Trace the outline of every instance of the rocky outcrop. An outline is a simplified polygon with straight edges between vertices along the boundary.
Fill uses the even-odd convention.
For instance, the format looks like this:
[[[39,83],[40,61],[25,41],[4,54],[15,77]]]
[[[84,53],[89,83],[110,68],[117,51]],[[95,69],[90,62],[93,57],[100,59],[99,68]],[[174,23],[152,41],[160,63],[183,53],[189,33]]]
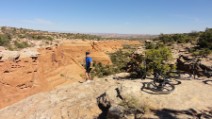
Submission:
[[[117,47],[117,49],[121,48],[123,44],[138,44],[141,42],[135,41],[111,41],[113,40],[107,41],[99,41],[94,43],[96,49],[93,49],[91,45],[93,41],[81,40],[63,40],[63,42],[57,46],[53,47],[46,47],[38,49],[36,48],[29,48],[23,49],[19,51],[15,51],[1,50],[3,55],[2,59],[0,62],[0,75],[1,73],[0,82],[0,96],[1,94],[0,103],[0,108],[10,105],[27,97],[40,92],[53,89],[57,86],[63,84],[76,82],[84,80],[84,67],[80,64],[84,63],[85,52],[90,50],[93,60],[97,62],[101,62],[104,64],[111,64],[110,58],[106,52],[107,51],[111,51],[109,52],[116,51],[112,49]],[[9,59],[14,59],[10,57],[16,56],[15,53],[20,53],[20,56],[18,62],[13,62]]]
[[[3,56],[3,55],[0,51],[0,62],[2,60]]]
[[[24,51],[24,52],[26,56],[31,58],[35,57],[39,57],[37,56],[41,54],[37,51],[29,50],[28,50]]]
[[[132,118],[132,119],[140,117],[141,119],[142,115],[149,109],[147,109],[149,105],[144,105],[144,102],[146,102],[145,96],[143,96],[143,94],[140,89],[141,87],[141,86],[138,82],[134,82],[130,81],[132,82],[126,82],[110,88],[107,91],[97,98],[97,101],[104,113],[102,113],[101,117],[112,119],[127,119]]]
[[[198,110],[196,111],[206,109],[212,105],[211,101],[212,97],[210,94],[212,87],[208,86],[197,80],[189,81],[183,81],[182,85],[179,85],[176,90],[172,93],[168,95],[155,95],[149,94],[140,90],[142,83],[147,81],[141,80],[122,80],[112,80],[112,76],[111,76],[100,79],[96,79],[95,81],[88,83],[89,82],[81,83],[74,83],[58,87],[53,90],[49,92],[45,92],[36,94],[21,101],[15,104],[2,109],[0,109],[0,119],[97,119],[95,118],[104,119],[108,118],[113,119],[128,119],[159,118],[161,117],[162,109],[183,110],[191,109]],[[177,118],[194,118],[193,115],[187,115],[186,113],[178,114],[174,113],[171,115]],[[148,110],[155,110],[156,116],[153,112],[147,114]],[[167,118],[170,116],[164,115],[163,118]],[[205,93],[199,93],[199,89],[200,90]]]
[[[100,83],[92,82],[90,83],[74,83],[70,85],[71,84],[56,89],[52,91],[43,93],[37,94],[26,99],[14,105],[0,110],[0,118],[3,119],[56,119],[90,119],[97,118],[101,111],[98,106],[96,101],[96,97],[106,90],[105,89],[110,85],[101,86],[101,88],[99,88]]]
[[[27,51],[24,51],[24,55],[27,57],[28,57],[32,58],[33,62],[36,62],[38,58],[38,56],[41,54],[37,51],[29,50],[25,50]]]
[[[14,61],[14,62],[19,60],[20,56],[20,52],[16,51],[9,51],[5,50],[1,52],[2,56],[1,60],[6,61],[7,60]]]
[[[139,107],[142,105],[139,101],[145,102],[146,98],[142,97],[140,88],[141,86],[139,82],[135,82],[129,81],[119,83],[113,80],[96,79],[96,81],[88,83],[87,82],[83,83],[75,83],[67,85],[63,85],[63,87],[59,87],[53,90],[53,91],[37,94],[33,96],[27,98],[18,103],[0,110],[0,118],[3,119],[43,119],[41,118],[50,119],[85,119],[104,118],[106,117],[111,118],[130,117],[134,117],[136,112],[136,117],[143,113],[143,109]],[[103,115],[107,109],[108,113],[103,116]]]
[[[29,49],[25,49],[21,51],[14,51],[4,50],[0,51],[0,59],[4,60],[5,61],[9,60],[11,61],[15,61],[20,59],[18,58],[37,58],[40,53],[38,51]]]

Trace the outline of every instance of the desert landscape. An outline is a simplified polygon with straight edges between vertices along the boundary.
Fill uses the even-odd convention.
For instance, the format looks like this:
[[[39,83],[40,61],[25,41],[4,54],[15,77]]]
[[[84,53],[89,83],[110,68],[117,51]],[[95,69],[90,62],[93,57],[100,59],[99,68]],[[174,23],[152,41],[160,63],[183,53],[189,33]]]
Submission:
[[[212,0],[101,0],[17,0],[15,1],[5,0],[1,2],[0,13],[0,119],[212,119],[212,21],[211,23],[212,4]]]
[[[50,90],[61,84],[69,83],[74,82],[86,80],[81,77],[84,73],[84,69],[82,65],[84,62],[85,52],[88,51],[92,52],[92,56],[95,61],[100,62],[104,64],[111,64],[111,61],[109,57],[106,53],[114,52],[119,49],[123,47],[124,44],[141,44],[137,41],[102,41],[78,40],[74,41],[66,40],[61,41],[63,42],[56,44],[58,45],[47,46],[43,48],[37,48],[27,49],[20,51],[11,51],[3,50],[1,51],[2,57],[0,65],[1,69],[0,68],[1,74],[1,94],[2,96],[0,106],[1,108],[8,105],[18,101],[26,97],[36,93]],[[10,58],[16,57],[16,55],[20,55],[19,59],[15,62]],[[39,58],[35,61],[31,58],[34,55]],[[15,78],[20,77],[17,79]]]
[[[148,51],[152,50],[156,47],[165,47],[159,46],[160,40],[154,40],[150,39],[142,40],[132,40],[126,39],[118,40],[106,39],[102,40],[96,39],[75,39],[63,38],[64,34],[57,33],[58,37],[54,37],[56,33],[49,33],[41,31],[36,31],[25,29],[26,34],[39,34],[39,36],[48,36],[54,39],[51,43],[45,44],[46,40],[45,37],[39,40],[32,40],[26,41],[25,38],[20,39],[15,38],[21,33],[16,32],[11,41],[25,42],[32,45],[25,48],[17,48],[9,51],[8,48],[17,46],[14,44],[10,43],[1,49],[0,56],[1,56],[0,69],[1,76],[0,83],[0,93],[1,97],[0,102],[0,118],[7,119],[39,118],[64,119],[74,118],[78,119],[107,118],[164,118],[211,118],[212,98],[211,92],[212,88],[211,70],[212,58],[210,53],[201,57],[201,62],[196,69],[197,77],[189,76],[192,72],[188,72],[190,66],[193,64],[186,61],[193,58],[193,54],[188,52],[188,48],[195,47],[194,43],[190,43],[170,45],[172,59],[168,63],[176,65],[178,69],[184,70],[179,80],[181,84],[175,86],[175,90],[168,94],[161,94],[147,89],[143,89],[146,83],[150,82],[155,78],[149,73],[144,81],[142,78],[130,76],[136,69],[131,71],[127,70],[116,71],[117,67],[127,66],[127,62],[133,59],[132,54],[136,54],[136,56],[143,56],[148,55]],[[87,51],[91,52],[91,56],[96,64],[94,68],[94,81],[89,83],[85,82],[85,70],[83,66],[85,54]],[[22,30],[22,29],[7,27],[3,27],[2,36],[7,30],[7,34],[11,29]],[[209,76],[202,71],[209,71]],[[136,62],[143,62],[143,60],[139,60]],[[103,66],[98,65],[100,62]],[[153,54],[153,56],[158,54]]]

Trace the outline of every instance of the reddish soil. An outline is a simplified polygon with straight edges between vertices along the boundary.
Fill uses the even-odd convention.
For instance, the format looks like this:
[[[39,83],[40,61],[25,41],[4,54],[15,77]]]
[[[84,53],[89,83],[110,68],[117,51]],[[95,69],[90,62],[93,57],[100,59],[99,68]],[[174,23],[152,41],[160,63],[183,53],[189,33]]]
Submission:
[[[85,80],[81,76],[84,74],[84,70],[81,65],[84,59],[84,55],[86,51],[90,51],[94,61],[101,62],[105,64],[111,64],[110,58],[107,53],[116,51],[126,44],[130,45],[131,44],[141,44],[137,41],[120,41],[122,40],[114,41],[113,40],[107,41],[84,41],[78,40],[80,41],[65,41],[61,44],[59,46],[45,49],[39,49],[40,54],[37,61],[33,62],[31,58],[27,58],[21,59],[17,63],[9,61],[0,62],[0,96],[1,94],[0,103],[0,108],[2,108],[12,104],[31,95],[41,92],[50,90],[54,88],[59,85]]]

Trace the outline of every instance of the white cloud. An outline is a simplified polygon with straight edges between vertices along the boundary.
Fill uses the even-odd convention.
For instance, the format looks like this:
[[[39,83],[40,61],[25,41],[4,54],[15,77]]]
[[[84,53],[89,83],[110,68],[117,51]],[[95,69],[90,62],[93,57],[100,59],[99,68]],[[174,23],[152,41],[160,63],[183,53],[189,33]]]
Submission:
[[[36,19],[27,20],[23,20],[23,22],[33,24],[46,25],[51,25],[55,24],[51,21],[44,19],[38,18],[34,18]]]

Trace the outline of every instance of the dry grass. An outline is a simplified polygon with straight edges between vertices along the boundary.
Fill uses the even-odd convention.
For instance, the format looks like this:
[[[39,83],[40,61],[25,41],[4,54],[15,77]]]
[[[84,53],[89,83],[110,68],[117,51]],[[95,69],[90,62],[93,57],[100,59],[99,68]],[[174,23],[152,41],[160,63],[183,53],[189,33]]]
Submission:
[[[125,97],[123,101],[120,103],[119,104],[119,105],[124,107],[126,111],[124,112],[127,114],[136,114],[134,115],[141,114],[146,114],[150,113],[150,111],[154,108],[150,105],[152,104],[147,100],[149,99],[145,100],[137,100],[139,99],[132,96],[127,96],[129,97]]]

